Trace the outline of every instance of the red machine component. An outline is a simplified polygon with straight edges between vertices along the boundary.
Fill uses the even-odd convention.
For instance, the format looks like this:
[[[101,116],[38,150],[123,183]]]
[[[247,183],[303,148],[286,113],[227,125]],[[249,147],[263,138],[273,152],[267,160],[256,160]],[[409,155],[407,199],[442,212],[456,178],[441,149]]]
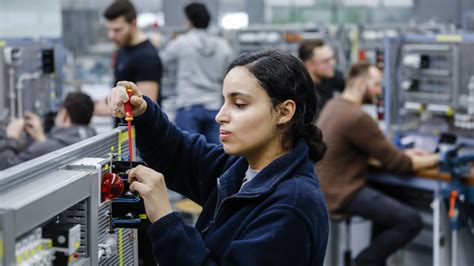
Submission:
[[[450,201],[448,215],[451,219],[455,218],[456,214],[456,200],[458,196],[458,192],[455,190],[454,190],[450,192],[450,196],[449,203]]]
[[[366,59],[366,51],[362,49],[359,49],[358,52],[358,62],[364,62]]]
[[[101,189],[101,195],[102,201],[111,200],[116,198],[120,196],[122,193],[124,189],[124,184],[122,180],[118,174],[108,172],[104,174],[102,178]]]

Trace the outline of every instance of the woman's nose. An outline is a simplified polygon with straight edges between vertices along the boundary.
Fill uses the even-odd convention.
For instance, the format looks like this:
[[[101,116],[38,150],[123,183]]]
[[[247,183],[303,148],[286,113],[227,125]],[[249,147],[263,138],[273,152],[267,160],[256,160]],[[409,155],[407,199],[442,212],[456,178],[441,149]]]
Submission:
[[[226,112],[224,106],[222,106],[218,113],[217,113],[215,117],[215,121],[220,124],[225,123],[223,122],[228,122],[228,115],[226,115]]]

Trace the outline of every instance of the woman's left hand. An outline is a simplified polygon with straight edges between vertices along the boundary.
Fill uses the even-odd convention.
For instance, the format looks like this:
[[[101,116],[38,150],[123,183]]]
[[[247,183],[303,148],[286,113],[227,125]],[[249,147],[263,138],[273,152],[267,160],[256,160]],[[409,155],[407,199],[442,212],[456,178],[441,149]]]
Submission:
[[[141,165],[129,170],[127,173],[131,191],[140,193],[141,197],[143,198],[146,211],[148,218],[152,223],[172,212],[171,205],[168,198],[167,189],[165,182],[164,177],[161,173],[157,172],[150,168]]]

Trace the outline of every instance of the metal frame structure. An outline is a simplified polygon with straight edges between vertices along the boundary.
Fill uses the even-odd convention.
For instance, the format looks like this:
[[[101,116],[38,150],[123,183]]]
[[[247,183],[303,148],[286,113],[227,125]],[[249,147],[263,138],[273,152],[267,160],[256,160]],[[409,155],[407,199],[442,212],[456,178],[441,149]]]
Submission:
[[[386,36],[384,42],[384,56],[385,60],[384,77],[385,114],[384,118],[387,130],[386,132],[396,144],[401,144],[400,140],[404,135],[419,134],[423,138],[439,138],[420,132],[420,127],[414,127],[406,122],[402,116],[408,112],[405,108],[405,102],[414,102],[426,107],[440,105],[445,106],[455,114],[467,108],[466,97],[468,90],[469,77],[474,74],[474,65],[468,56],[469,50],[472,54],[474,46],[474,34],[449,34],[445,35],[427,34],[401,34],[394,36]],[[416,198],[417,202],[430,203],[429,208],[419,209],[420,213],[424,212],[429,215],[424,218],[425,229],[431,232],[430,238],[431,246],[430,252],[432,265],[436,266],[445,265],[470,265],[474,263],[474,256],[471,249],[474,236],[466,227],[458,231],[458,238],[453,240],[450,231],[450,221],[447,210],[447,201],[442,192],[450,186],[450,182],[427,179],[415,176],[402,178],[386,173],[372,173],[368,180],[373,184],[378,184],[388,190],[399,189],[405,189],[409,197],[416,197],[414,193],[418,193],[423,197]],[[425,96],[420,92],[407,92],[402,89],[402,81],[411,75],[417,75],[418,78],[435,79],[443,80],[446,85],[443,97],[434,98],[442,93],[428,92]],[[429,69],[417,69],[412,73],[408,73],[406,67],[401,67],[403,56],[409,53],[429,54],[436,60],[444,56],[442,66]],[[458,143],[464,143],[472,146],[474,142],[471,131],[459,129],[448,122],[449,132],[458,134]],[[409,264],[420,264],[419,257],[411,256]],[[443,113],[446,119],[452,119],[453,114]],[[397,195],[401,200],[405,200],[403,195]],[[436,145],[437,139],[431,144]]]
[[[68,216],[71,222],[82,224],[82,238],[80,251],[83,256],[80,265],[138,265],[137,252],[136,230],[130,229],[118,229],[113,233],[109,232],[109,226],[107,221],[108,202],[100,203],[99,189],[101,180],[101,161],[107,161],[108,153],[124,154],[128,153],[127,134],[126,129],[123,128],[102,134],[13,167],[0,172],[0,265],[14,265],[17,261],[15,254],[15,244],[19,237],[52,219],[61,215]],[[107,238],[113,237],[117,239],[117,251],[105,258],[99,259],[99,248]]]
[[[401,121],[400,120],[402,104],[405,100],[411,100],[425,104],[436,104],[445,105],[454,109],[467,107],[464,101],[469,78],[461,72],[471,72],[474,76],[474,65],[467,55],[467,49],[461,49],[460,45],[474,45],[474,34],[435,35],[435,34],[424,35],[410,34],[405,35],[387,36],[384,40],[384,59],[385,57],[384,80],[385,114],[384,119],[387,126],[387,134],[393,137],[397,141],[402,129]],[[414,98],[415,94],[404,92],[400,84],[403,77],[408,75],[401,70],[400,63],[401,57],[405,53],[404,48],[405,45],[418,45],[421,51],[424,45],[425,47],[434,46],[444,46],[452,49],[447,51],[453,57],[449,59],[451,65],[448,73],[445,75],[452,87],[449,97],[441,101],[427,96],[423,99],[419,97]],[[421,75],[428,77],[433,76],[435,71],[432,70],[428,71],[419,71]]]

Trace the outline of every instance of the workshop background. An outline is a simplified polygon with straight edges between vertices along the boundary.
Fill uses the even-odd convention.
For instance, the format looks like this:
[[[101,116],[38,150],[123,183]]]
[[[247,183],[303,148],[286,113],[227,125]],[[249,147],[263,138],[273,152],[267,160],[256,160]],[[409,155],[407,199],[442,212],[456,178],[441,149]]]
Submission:
[[[322,39],[333,49],[337,69],[345,74],[353,63],[364,61],[372,62],[383,71],[383,95],[376,104],[363,107],[377,122],[390,141],[399,148],[414,147],[441,154],[439,169],[402,177],[376,169],[369,170],[368,183],[415,209],[422,216],[423,230],[414,240],[389,258],[388,265],[474,266],[474,172],[471,167],[474,160],[474,0],[208,0],[204,2],[213,16],[209,30],[225,39],[230,45],[235,55],[267,49],[282,49],[297,56],[299,44],[305,40]],[[123,175],[128,166],[127,160],[138,155],[136,150],[129,151],[136,135],[132,131],[130,142],[126,125],[115,128],[115,119],[110,116],[93,116],[91,123],[97,135],[58,150],[0,171],[0,266],[21,265],[139,265],[136,223],[140,224],[145,212],[129,213],[121,208],[135,208],[129,198],[109,200],[104,197],[104,182],[113,187],[115,174]],[[104,99],[114,85],[112,61],[115,45],[107,37],[106,21],[102,14],[112,0],[0,0],[0,146],[9,122],[31,111],[39,116],[46,132],[51,129],[64,97],[71,92],[86,92],[95,102]],[[138,12],[137,25],[160,51],[178,35],[186,31],[183,6],[192,1],[182,0],[132,0]],[[348,251],[354,256],[371,242],[371,222],[357,216],[347,220],[332,216],[329,242],[325,262],[327,266],[346,265],[344,259]],[[166,64],[160,86],[162,108],[172,120],[176,112],[176,65]],[[175,192],[169,192],[174,209],[181,211],[190,224],[195,223],[201,208]],[[32,141],[23,133],[24,146]]]

